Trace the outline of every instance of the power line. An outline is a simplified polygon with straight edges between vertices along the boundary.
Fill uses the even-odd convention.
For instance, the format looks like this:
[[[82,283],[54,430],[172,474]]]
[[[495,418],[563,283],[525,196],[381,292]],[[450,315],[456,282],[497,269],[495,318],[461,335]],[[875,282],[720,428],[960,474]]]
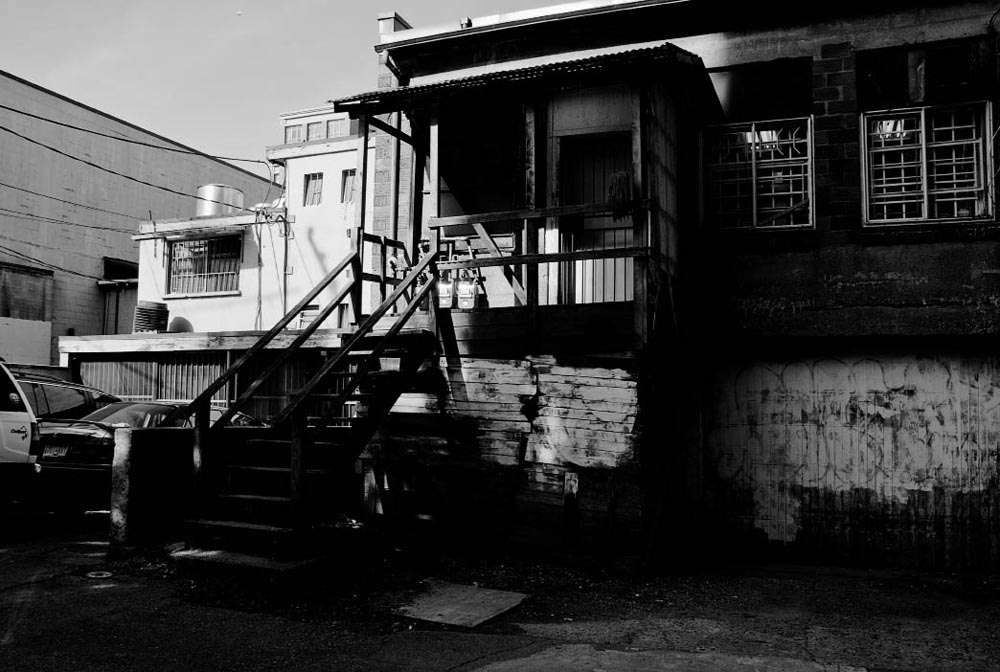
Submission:
[[[85,278],[101,281],[103,278],[61,267],[31,256],[15,249],[0,245],[0,252],[16,258],[32,262],[41,266],[49,270],[59,271]],[[9,240],[9,238],[3,237],[4,238]]]
[[[141,180],[98,164],[67,153],[59,149],[24,135],[5,126],[0,125],[0,130],[4,131],[31,143],[45,148],[60,155],[83,164],[130,181],[170,193],[230,207],[236,207],[230,203],[202,197]],[[254,212],[250,209],[242,207],[238,209],[248,212]]]
[[[125,229],[86,224],[77,222],[46,217],[30,213],[20,212],[0,207],[0,214],[24,219],[33,220],[57,224],[63,224],[98,230],[120,233],[128,233]]]
[[[146,218],[108,210],[71,201],[66,200],[53,196],[8,184],[0,182],[0,186],[5,187],[27,193],[37,196],[54,200],[66,204],[106,213],[142,221]]]
[[[264,160],[256,159],[246,159],[231,157],[215,156],[192,150],[159,145],[108,134],[59,121],[0,104],[0,108],[19,114],[60,126],[110,139],[131,144],[143,146],[166,151],[199,156],[206,156],[213,159],[241,162],[267,164]]]

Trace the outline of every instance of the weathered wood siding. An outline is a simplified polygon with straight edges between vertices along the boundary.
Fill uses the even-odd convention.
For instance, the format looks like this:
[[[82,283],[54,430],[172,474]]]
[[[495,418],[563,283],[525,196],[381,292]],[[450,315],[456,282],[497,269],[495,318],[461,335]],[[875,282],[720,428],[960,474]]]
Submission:
[[[995,567],[1000,565],[1000,493],[997,446],[1000,441],[1000,362],[995,357],[889,355],[753,363],[723,371],[713,386],[706,451],[706,491],[711,510],[734,527],[752,531],[771,542],[785,543],[829,561],[846,559],[942,567]]]
[[[558,543],[568,534],[592,540],[595,534],[617,538],[637,532],[640,517],[636,422],[638,402],[635,376],[623,369],[561,366],[544,360],[516,359],[440,358],[439,367],[428,372],[437,377],[436,392],[404,392],[369,445],[369,452],[385,464],[412,470],[436,461],[466,467],[461,479],[490,481],[490,474],[506,473],[509,486],[479,494],[477,502],[446,502],[446,508],[480,505],[505,519],[508,533],[532,543],[547,538]]]

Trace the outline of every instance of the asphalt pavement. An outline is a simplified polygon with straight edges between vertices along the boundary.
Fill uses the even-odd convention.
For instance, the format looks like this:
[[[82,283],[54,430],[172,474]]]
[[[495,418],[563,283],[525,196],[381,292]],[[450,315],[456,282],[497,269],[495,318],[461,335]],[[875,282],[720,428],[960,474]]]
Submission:
[[[306,578],[288,582],[261,575],[239,576],[229,572],[190,575],[153,551],[123,560],[107,558],[107,517],[103,514],[70,517],[6,512],[0,520],[0,670],[302,670],[551,671],[618,670],[720,672],[778,671],[782,672],[1000,670],[1000,593],[995,577],[806,567],[733,567],[686,575],[652,575],[515,557],[465,558],[418,556],[388,545],[358,555],[358,563],[326,567]],[[422,579],[432,575],[446,580],[528,593],[525,603],[474,629],[443,626],[398,616],[395,610],[422,590]]]

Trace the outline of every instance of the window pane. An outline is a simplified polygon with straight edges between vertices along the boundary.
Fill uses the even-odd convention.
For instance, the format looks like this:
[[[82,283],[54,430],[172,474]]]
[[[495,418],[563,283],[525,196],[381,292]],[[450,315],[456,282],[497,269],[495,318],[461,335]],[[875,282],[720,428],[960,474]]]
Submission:
[[[331,120],[327,122],[327,135],[331,138],[337,138],[347,136],[347,124],[345,119],[337,119],[335,120]]]
[[[309,141],[318,140],[323,138],[323,126],[322,122],[314,122],[307,125],[307,140]]]
[[[355,180],[356,170],[354,169],[344,170],[342,174],[341,203],[353,202],[355,195]]]
[[[323,173],[305,174],[304,183],[304,197],[303,206],[317,205],[321,204]]]
[[[981,104],[952,107],[921,108],[867,115],[865,121],[866,156],[868,163],[868,220],[873,223],[913,221],[927,219],[960,219],[989,215],[986,181],[985,107]]]
[[[725,228],[749,227],[770,228],[811,226],[809,128],[808,118],[727,125],[706,131],[706,140],[709,187],[708,191],[710,216],[716,225]]]
[[[285,126],[285,143],[288,144],[302,141],[302,125]]]

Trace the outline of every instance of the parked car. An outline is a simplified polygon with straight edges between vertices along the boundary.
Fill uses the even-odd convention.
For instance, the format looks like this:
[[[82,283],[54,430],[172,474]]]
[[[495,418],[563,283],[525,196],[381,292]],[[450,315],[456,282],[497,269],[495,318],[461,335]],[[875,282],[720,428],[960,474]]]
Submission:
[[[53,419],[71,419],[80,418],[101,408],[110,403],[121,401],[118,397],[89,386],[74,383],[56,378],[34,374],[22,374],[14,370],[14,376],[21,388],[28,403],[38,420]]]
[[[22,387],[6,365],[0,362],[0,496],[11,494],[11,490],[23,482],[40,452],[39,430],[36,416]]]
[[[164,425],[171,412],[178,408],[179,404],[156,402],[113,402],[79,419],[47,419],[39,422],[41,450],[37,462],[43,488],[49,488],[54,495],[60,497],[62,505],[106,505],[110,494],[110,476],[115,444],[115,429],[120,427],[147,428],[170,426],[193,426],[190,418]],[[244,413],[236,413],[229,426],[265,426],[261,422]],[[225,409],[212,406],[209,418],[214,422],[220,418]]]

